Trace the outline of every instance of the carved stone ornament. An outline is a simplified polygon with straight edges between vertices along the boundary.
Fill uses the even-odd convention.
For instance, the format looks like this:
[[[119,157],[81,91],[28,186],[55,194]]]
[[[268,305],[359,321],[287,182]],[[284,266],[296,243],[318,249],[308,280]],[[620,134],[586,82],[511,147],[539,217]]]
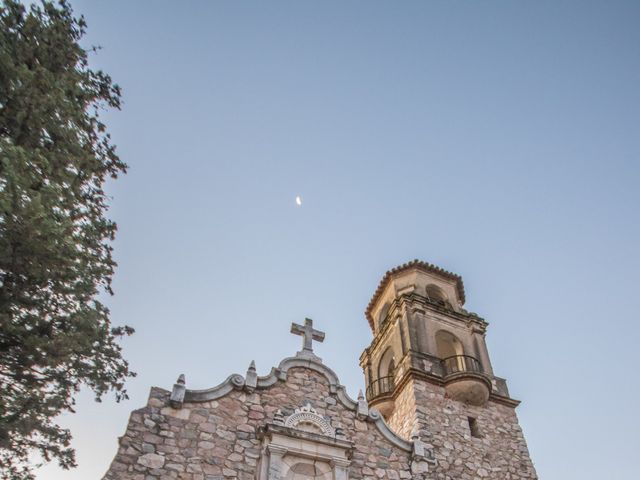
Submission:
[[[318,421],[319,416],[311,407],[307,405],[286,419],[292,419],[293,426],[279,425],[275,423],[268,423],[257,430],[257,437],[261,442],[261,451],[256,480],[349,480],[349,469],[354,448],[354,444],[344,438],[332,437],[319,433],[321,427],[316,423],[312,424],[302,419],[312,418],[314,422]],[[313,429],[299,429],[313,425]],[[321,421],[327,421],[321,417]]]
[[[310,432],[323,434],[324,435],[333,437],[337,434],[334,429],[326,419],[319,414],[317,412],[308,402],[306,405],[295,410],[293,414],[285,419],[284,426]]]

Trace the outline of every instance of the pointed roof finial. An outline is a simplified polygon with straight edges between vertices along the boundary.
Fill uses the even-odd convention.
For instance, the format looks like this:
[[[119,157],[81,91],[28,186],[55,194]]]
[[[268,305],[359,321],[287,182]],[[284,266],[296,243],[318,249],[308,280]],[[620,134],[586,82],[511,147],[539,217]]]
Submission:
[[[257,377],[255,361],[256,360],[252,360],[248,368],[245,380],[245,386],[250,392],[257,387]]]
[[[180,374],[176,382],[173,387],[170,397],[169,402],[172,407],[177,409],[181,408],[183,403],[186,390],[186,382],[184,374]]]
[[[357,416],[361,419],[363,419],[367,417],[369,413],[369,410],[367,402],[363,394],[362,389],[360,389],[358,394],[357,403]]]

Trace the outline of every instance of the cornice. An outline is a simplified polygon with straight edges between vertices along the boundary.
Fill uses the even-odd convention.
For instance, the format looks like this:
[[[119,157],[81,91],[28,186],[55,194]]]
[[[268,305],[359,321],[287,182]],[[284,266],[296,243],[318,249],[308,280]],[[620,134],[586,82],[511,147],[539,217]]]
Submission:
[[[409,308],[413,308],[412,304],[419,304],[425,311],[429,311],[438,315],[437,319],[450,322],[462,322],[466,327],[477,328],[480,332],[484,334],[489,324],[480,315],[458,312],[440,307],[427,301],[421,296],[414,293],[403,294],[393,301],[389,310],[389,318],[393,316],[393,320],[386,321],[381,330],[375,334],[370,345],[366,347],[360,357],[360,363],[361,367],[368,356],[373,356],[375,352],[381,345],[385,343],[391,329],[396,325],[398,316],[397,311],[401,308],[403,303]]]
[[[343,439],[311,432],[301,430],[286,426],[279,425],[272,423],[268,423],[258,428],[257,433],[258,439],[262,439],[265,437],[271,437],[274,433],[310,441],[315,443],[319,443],[331,446],[335,446],[347,450],[352,450],[354,446],[353,442]]]
[[[412,293],[403,294],[400,298],[406,301],[418,304],[428,310],[436,313],[442,316],[455,318],[455,319],[465,323],[474,323],[484,327],[488,326],[488,322],[478,315],[474,313],[470,313],[465,310],[459,312],[449,308],[446,308],[435,303],[430,302],[421,295],[411,292]]]
[[[416,378],[424,380],[432,384],[443,388],[447,382],[442,377],[414,368],[408,368],[403,374],[399,381],[395,385],[393,392],[384,398],[391,398],[395,401],[404,387],[411,379]],[[495,393],[492,388],[488,401],[490,401],[514,408],[520,405],[521,401],[500,395]]]
[[[406,263],[389,270],[385,273],[378,286],[365,311],[365,315],[369,322],[371,328],[374,329],[374,323],[371,312],[387,284],[392,278],[398,274],[412,269],[424,271],[428,273],[433,273],[449,280],[453,280],[456,284],[457,289],[461,304],[462,306],[466,300],[463,281],[461,276],[443,269],[435,265],[415,259]]]
[[[394,300],[393,307],[393,313],[391,308],[390,310],[388,318],[394,317],[386,321],[382,328],[374,337],[369,347],[366,347],[360,358],[361,366],[364,366],[362,362],[366,356],[371,356],[379,346],[385,342],[391,334],[392,329],[400,322],[399,314],[395,311],[399,309],[399,304],[398,306]]]
[[[407,451],[412,451],[412,442],[406,440],[395,434],[387,424],[382,415],[377,409],[370,409],[368,419],[373,422],[384,437],[397,447]]]

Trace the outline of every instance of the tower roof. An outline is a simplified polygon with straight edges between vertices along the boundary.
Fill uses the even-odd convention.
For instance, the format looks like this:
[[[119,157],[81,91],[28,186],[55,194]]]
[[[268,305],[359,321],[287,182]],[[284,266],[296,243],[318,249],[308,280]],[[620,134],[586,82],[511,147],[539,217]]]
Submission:
[[[438,275],[456,282],[456,286],[461,303],[464,304],[465,300],[465,294],[463,281],[461,276],[443,269],[435,265],[416,259],[389,270],[385,273],[376,290],[365,311],[366,317],[372,329],[374,328],[374,321],[371,313],[375,305],[390,279],[396,275],[403,272],[414,269],[420,270]]]

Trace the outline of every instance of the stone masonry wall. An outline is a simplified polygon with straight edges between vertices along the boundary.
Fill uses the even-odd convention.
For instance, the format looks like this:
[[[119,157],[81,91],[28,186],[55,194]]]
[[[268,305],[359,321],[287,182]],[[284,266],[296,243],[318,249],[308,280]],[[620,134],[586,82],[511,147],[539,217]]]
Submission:
[[[399,393],[395,400],[393,409],[387,420],[389,427],[402,438],[409,440],[412,433],[419,428],[415,414],[416,408],[416,397],[409,382]]]
[[[378,431],[373,423],[357,420],[355,412],[344,407],[329,390],[329,384],[326,378],[314,371],[304,368],[293,368],[288,372],[287,379],[263,390],[255,390],[252,394],[236,389],[218,400],[199,403],[185,403],[180,410],[168,407],[169,391],[153,388],[148,403],[145,407],[132,413],[124,436],[120,438],[118,452],[103,479],[108,480],[211,480],[228,479],[255,480],[261,445],[256,435],[256,428],[273,419],[275,411],[281,409],[287,415],[308,401],[322,415],[330,418],[332,426],[342,428],[346,438],[356,444],[349,470],[349,478],[359,480],[397,480],[411,478],[409,453],[393,445]]]
[[[434,478],[464,480],[478,479],[513,480],[538,479],[529,454],[528,449],[514,409],[490,400],[485,406],[474,406],[465,404],[446,397],[444,388],[432,384],[419,379],[411,379],[397,399],[395,406],[396,414],[390,418],[390,422],[395,427],[398,434],[405,437],[410,434],[414,419],[420,428],[426,429],[432,436],[428,439],[434,448],[435,456],[438,463],[434,470]],[[469,417],[476,418],[480,438],[472,436],[469,423]]]

